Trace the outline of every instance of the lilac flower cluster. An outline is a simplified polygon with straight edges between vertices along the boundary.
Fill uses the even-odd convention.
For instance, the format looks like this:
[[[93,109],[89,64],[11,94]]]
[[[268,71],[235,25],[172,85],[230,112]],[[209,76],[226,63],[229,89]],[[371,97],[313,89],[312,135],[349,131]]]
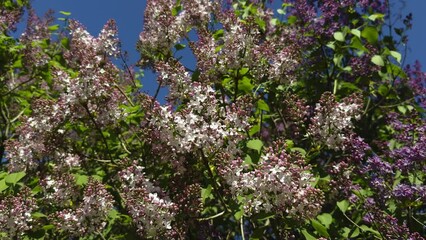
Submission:
[[[67,173],[63,173],[59,174],[60,169],[56,169],[57,173],[53,175],[47,176],[39,182],[42,187],[44,195],[43,200],[49,203],[54,206],[64,207],[68,207],[72,205],[77,199],[79,195],[79,190],[75,183],[75,178],[71,174]]]
[[[164,56],[169,56],[169,50],[184,37],[193,27],[201,26],[210,21],[212,9],[217,8],[217,3],[207,0],[189,0],[181,1],[180,10],[178,10],[175,0],[165,0],[157,1],[151,0],[147,2],[144,19],[144,28],[139,37],[139,49],[142,53],[142,58],[140,64],[145,65],[149,65],[156,61],[153,54],[161,53]]]
[[[291,155],[285,152],[285,145],[281,142],[275,142],[267,149],[266,154],[262,156],[258,165],[254,166],[253,170],[248,166],[243,163],[242,159],[237,159],[228,166],[223,167],[221,173],[230,187],[231,193],[239,198],[244,207],[245,214],[249,215],[263,211],[268,212],[278,212],[284,216],[288,216],[294,219],[306,219],[314,216],[320,211],[323,201],[323,197],[322,192],[312,186],[314,179],[312,175],[307,171],[311,168],[304,163],[304,159],[297,155]]]
[[[114,124],[119,119],[123,117],[124,113],[118,106],[127,100],[118,88],[120,73],[117,67],[111,63],[107,56],[117,56],[119,43],[116,37],[117,32],[114,21],[109,21],[101,32],[98,38],[92,37],[78,22],[70,20],[70,26],[71,36],[70,49],[65,51],[64,56],[68,65],[78,73],[71,70],[65,70],[59,66],[52,69],[54,79],[52,88],[45,86],[47,92],[60,93],[57,100],[46,100],[42,99],[33,101],[32,106],[33,111],[31,117],[24,119],[23,123],[17,131],[19,138],[7,142],[7,159],[9,159],[9,167],[11,171],[19,171],[25,169],[34,170],[43,158],[59,156],[56,161],[62,164],[60,160],[65,160],[61,156],[69,155],[58,147],[64,143],[62,139],[72,133],[63,126],[66,119],[72,122],[77,122],[83,118],[92,118],[97,127]],[[28,33],[36,31],[37,35],[31,34],[31,39],[24,34],[23,38],[28,40],[28,44],[32,43],[34,36],[44,37],[42,30],[45,24],[39,21],[27,31]],[[78,164],[74,159],[72,164]],[[40,29],[38,31],[32,29]]]
[[[8,30],[14,31],[16,30],[16,26],[24,12],[24,7],[18,7],[10,8],[12,7],[7,7],[2,4],[0,8],[0,32],[10,31]]]
[[[421,106],[426,107],[426,73],[421,71],[421,65],[419,61],[416,61],[413,68],[409,65],[408,65],[405,70],[407,72],[408,78],[408,84],[413,90],[413,92],[416,97],[416,101],[420,103]]]
[[[340,103],[336,101],[331,93],[327,92],[322,95],[322,96],[315,109],[315,115],[311,120],[312,122],[309,128],[308,133],[317,141],[331,149],[338,150],[344,149],[346,142],[351,134],[351,130],[353,127],[352,119],[359,119],[362,105],[362,101],[358,96],[354,95],[346,98]]]
[[[0,200],[0,231],[1,235],[0,236],[8,239],[20,238],[27,231],[32,229],[33,225],[32,225],[35,220],[32,216],[32,212],[33,214],[37,208],[36,200],[31,194],[31,190],[28,188],[22,188],[18,196],[7,196]],[[2,235],[6,233],[6,236]]]
[[[52,217],[57,228],[72,236],[81,236],[98,235],[105,227],[107,223],[106,221],[108,212],[112,210],[114,201],[112,195],[106,190],[104,185],[95,180],[90,180],[85,189],[82,200],[75,209],[68,208],[55,213]]]
[[[163,236],[173,236],[174,232],[172,228],[172,223],[178,207],[172,202],[169,199],[161,189],[153,184],[144,176],[143,167],[137,166],[132,166],[119,172],[119,178],[122,183],[123,197],[125,204],[134,223],[136,225],[138,234],[145,237],[152,237],[157,238]]]

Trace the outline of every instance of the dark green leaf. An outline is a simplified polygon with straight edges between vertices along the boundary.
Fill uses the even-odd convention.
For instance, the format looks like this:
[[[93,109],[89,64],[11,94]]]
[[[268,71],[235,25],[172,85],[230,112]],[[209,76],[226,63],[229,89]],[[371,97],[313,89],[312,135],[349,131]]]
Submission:
[[[365,27],[362,31],[361,36],[365,38],[369,43],[376,43],[378,41],[379,35],[379,34],[376,28],[368,26],[369,27]]]

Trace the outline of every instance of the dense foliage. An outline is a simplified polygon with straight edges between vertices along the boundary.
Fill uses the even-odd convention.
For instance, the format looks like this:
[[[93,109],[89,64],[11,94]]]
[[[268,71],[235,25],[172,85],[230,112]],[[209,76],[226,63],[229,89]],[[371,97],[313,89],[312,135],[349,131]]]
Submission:
[[[419,64],[404,67],[401,51],[408,40],[406,33],[411,27],[411,14],[399,24],[392,24],[390,2],[383,0],[286,0],[274,5],[264,0],[213,1],[207,0],[148,0],[145,12],[144,28],[140,35],[137,49],[142,54],[137,66],[155,71],[159,88],[168,88],[166,103],[142,92],[138,71],[124,61],[121,68],[119,61],[124,59],[114,20],[109,21],[96,38],[66,12],[56,21],[51,12],[42,18],[37,16],[25,0],[5,0],[0,3],[0,215],[0,238],[5,239],[297,239],[425,239],[426,124],[423,116],[426,102],[426,77]],[[13,32],[26,11],[29,20],[22,35],[14,38]],[[180,56],[193,58],[195,69],[185,65]]]

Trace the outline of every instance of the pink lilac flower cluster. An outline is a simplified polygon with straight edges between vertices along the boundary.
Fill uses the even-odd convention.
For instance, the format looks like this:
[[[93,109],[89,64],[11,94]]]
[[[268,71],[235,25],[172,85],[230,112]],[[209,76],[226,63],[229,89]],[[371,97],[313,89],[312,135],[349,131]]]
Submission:
[[[54,21],[52,14],[54,13],[49,12],[45,18],[39,18],[34,11],[30,11],[28,15],[27,27],[24,33],[21,35],[20,40],[25,47],[24,52],[24,64],[31,70],[32,67],[39,67],[43,66],[49,62],[50,57],[46,51],[42,47],[43,44],[46,44],[45,41],[50,38],[50,32],[48,26]]]
[[[80,193],[78,188],[75,184],[75,177],[68,173],[62,173],[60,169],[56,168],[55,170],[56,174],[46,176],[46,177],[39,182],[42,187],[44,196],[43,195],[43,200],[53,206],[64,207],[68,207],[72,205],[77,199]]]
[[[35,221],[32,215],[37,208],[36,200],[31,194],[31,190],[28,188],[22,188],[18,196],[7,196],[0,200],[0,237],[3,239],[11,239],[20,238],[20,236],[24,235],[26,231],[31,230]],[[2,235],[6,233],[6,236]]]
[[[103,184],[95,180],[90,180],[84,191],[82,200],[75,209],[67,208],[56,213],[51,216],[57,228],[66,233],[72,236],[79,236],[98,235],[105,227],[108,213],[113,209],[114,205],[113,197],[105,188]]]
[[[421,65],[419,61],[416,61],[413,67],[412,68],[409,64],[406,69],[406,70],[408,77],[408,85],[412,88],[415,95],[416,101],[420,103],[421,106],[426,107],[426,73],[421,71]]]
[[[156,60],[152,55],[159,53],[166,57],[170,55],[169,50],[183,38],[187,36],[192,27],[202,26],[210,21],[211,15],[215,2],[207,0],[190,0],[180,1],[181,5],[180,11],[175,0],[163,0],[159,1],[147,1],[147,5],[145,11],[144,29],[139,36],[140,44],[140,50],[142,53],[142,58],[140,63],[143,65],[150,65]]]
[[[132,218],[134,223],[137,227],[137,231],[141,236],[158,238],[162,236],[165,237],[174,235],[174,231],[172,228],[172,222],[177,211],[177,207],[160,188],[156,186],[146,178],[143,171],[143,167],[134,165],[119,172],[119,178],[122,184],[123,196],[127,210]]]
[[[320,211],[323,201],[323,196],[321,191],[313,187],[314,178],[309,172],[310,167],[304,163],[304,159],[300,156],[287,153],[282,142],[273,142],[271,147],[268,148],[258,164],[253,166],[253,170],[240,159],[237,159],[228,166],[222,168],[221,173],[229,186],[233,195],[238,196],[244,206],[245,214],[249,215],[263,211],[266,212],[276,212],[294,219],[306,219],[314,216]]]
[[[11,7],[7,7],[2,4],[0,8],[0,32],[11,31],[15,31],[17,23],[19,22],[24,12],[24,7],[17,7],[19,6]]]
[[[353,95],[342,100],[344,102],[337,102],[334,97],[330,92],[326,92],[322,96],[320,100],[316,105],[315,110],[315,115],[311,120],[312,122],[309,128],[308,132],[315,140],[331,149],[338,150],[343,150],[345,146],[345,143],[352,132],[353,126],[352,119],[359,119],[362,105],[362,101],[357,95]]]

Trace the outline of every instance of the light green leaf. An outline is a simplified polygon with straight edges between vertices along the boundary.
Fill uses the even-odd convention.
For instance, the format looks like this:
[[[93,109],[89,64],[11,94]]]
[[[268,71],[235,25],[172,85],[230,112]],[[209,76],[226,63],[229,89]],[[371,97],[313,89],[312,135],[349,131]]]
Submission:
[[[404,106],[397,106],[398,111],[405,115],[407,111],[407,108]]]
[[[308,233],[306,229],[304,229],[303,228],[302,233],[304,236],[306,240],[317,240],[317,238]]]
[[[331,224],[333,219],[331,214],[327,213],[324,213],[318,216],[317,217],[318,220],[328,229],[330,225]]]
[[[58,12],[66,16],[72,15],[71,14],[71,12],[61,11]]]
[[[335,32],[333,35],[336,40],[342,42],[346,41],[345,40],[345,34],[341,32]]]
[[[270,110],[268,104],[262,99],[261,99],[257,101],[257,108],[261,110],[267,111],[269,112]]]
[[[401,57],[402,57],[400,53],[396,51],[390,51],[391,56],[393,56],[397,61],[399,64],[401,61]]]
[[[251,149],[256,150],[259,152],[260,152],[263,146],[263,142],[261,140],[257,139],[254,139],[247,142],[247,147]]]
[[[249,68],[241,68],[239,71],[239,75],[242,76],[246,75],[249,71]]]
[[[357,29],[351,29],[351,33],[359,38],[361,38],[361,31]]]
[[[212,186],[210,185],[208,185],[207,188],[202,188],[201,192],[201,196],[203,200],[204,200],[210,197],[211,195],[212,190]]]
[[[385,15],[383,14],[377,13],[375,13],[373,14],[368,17],[371,21],[375,21],[377,19],[383,19]]]
[[[31,216],[35,218],[47,218],[47,215],[44,214],[40,212],[34,212],[36,213],[32,213]]]
[[[48,30],[51,31],[55,31],[59,29],[59,25],[57,24],[53,25],[52,25],[48,27]]]
[[[1,179],[3,180],[0,180],[0,193],[7,189],[9,186],[6,184],[5,179]]]
[[[260,126],[261,125],[257,124],[253,126],[249,129],[249,136],[252,136],[260,131]]]
[[[349,207],[349,201],[347,200],[343,200],[339,202],[337,202],[337,204],[338,208],[344,213],[346,212]]]
[[[76,182],[76,184],[82,186],[87,184],[89,179],[89,177],[87,175],[75,174],[74,175]]]
[[[292,152],[298,152],[303,156],[307,155],[306,154],[306,151],[302,148],[298,147],[294,147],[289,150]]]
[[[316,220],[315,219],[311,219],[311,223],[314,228],[321,236],[325,237],[329,237],[329,233],[327,231],[326,227]]]
[[[385,64],[383,58],[379,55],[374,55],[371,60],[373,63],[379,66],[384,66]]]
[[[12,173],[5,177],[5,179],[6,183],[10,185],[14,185],[20,181],[26,174],[26,173],[22,171],[20,172]]]
[[[253,86],[251,82],[250,78],[249,78],[245,76],[238,82],[238,89],[246,93],[248,93],[252,92],[253,88]]]

